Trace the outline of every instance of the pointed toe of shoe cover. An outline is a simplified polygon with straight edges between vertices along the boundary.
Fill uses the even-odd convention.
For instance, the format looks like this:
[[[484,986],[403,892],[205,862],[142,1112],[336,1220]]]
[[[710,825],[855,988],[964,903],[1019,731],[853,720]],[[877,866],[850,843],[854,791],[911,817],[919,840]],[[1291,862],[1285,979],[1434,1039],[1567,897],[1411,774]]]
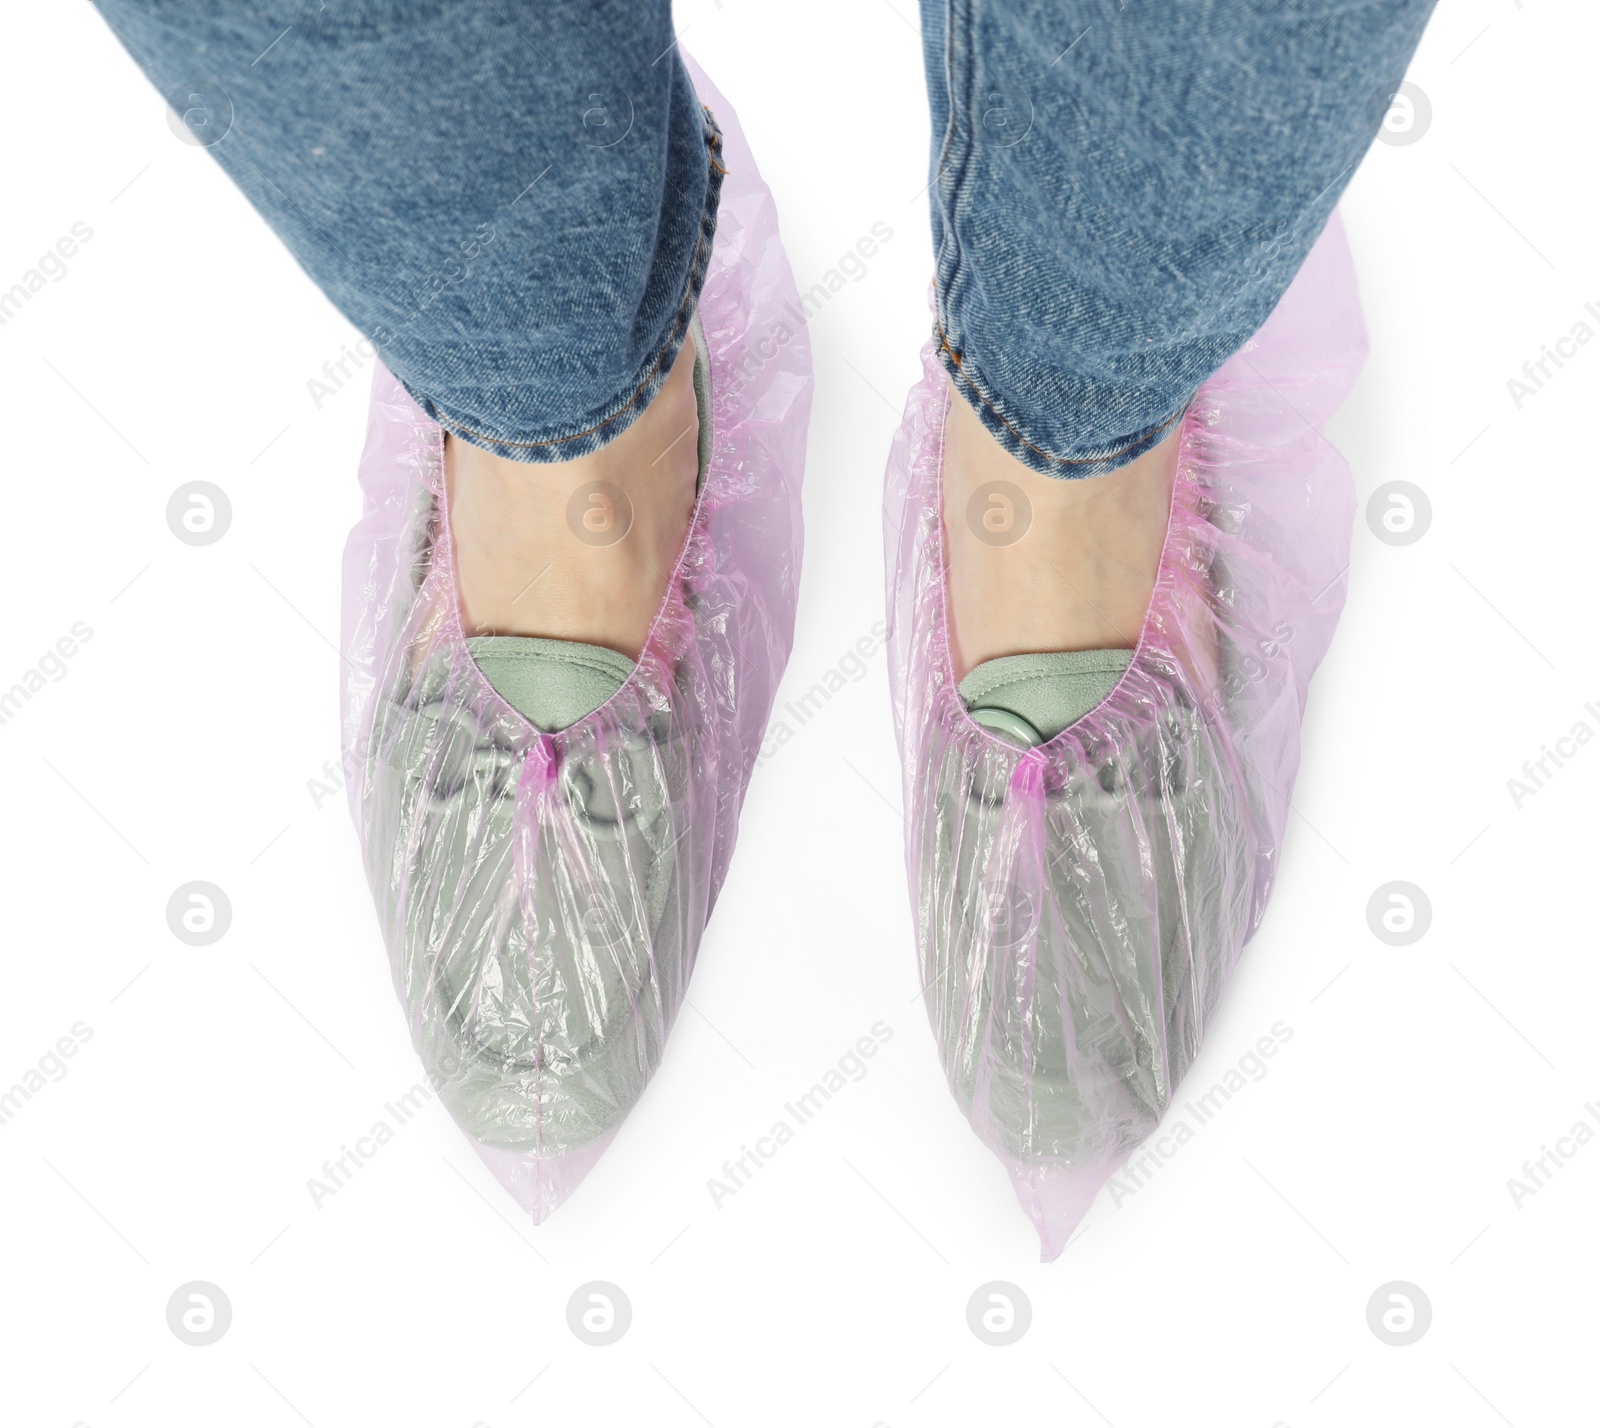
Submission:
[[[886,493],[890,673],[904,773],[908,870],[925,1004],[950,1087],[976,1133],[1004,1163],[1049,1259],[1058,1254],[1099,1190],[1168,1116],[1245,942],[1260,921],[1283,845],[1307,684],[1326,650],[1343,601],[1354,500],[1347,466],[1319,431],[1352,383],[1366,349],[1348,254],[1335,219],[1274,314],[1241,353],[1201,388],[1185,414],[1171,522],[1140,646],[1110,694],[1057,735],[1033,747],[979,723],[961,701],[950,667],[939,493],[946,382],[931,344],[891,458]]]
[[[395,984],[415,1045],[435,1091],[504,1186],[538,1219],[555,1207],[590,1167],[659,1064],[733,847],[740,809],[792,639],[801,545],[800,489],[811,386],[810,351],[772,203],[726,102],[690,59],[696,91],[718,119],[727,174],[698,308],[712,414],[702,482],[686,543],[640,657],[601,704],[559,732],[543,732],[494,689],[511,686],[488,648],[481,668],[460,627],[443,473],[443,435],[386,370],[377,370],[360,478],[367,506],[345,549],[343,739],[349,796]]]

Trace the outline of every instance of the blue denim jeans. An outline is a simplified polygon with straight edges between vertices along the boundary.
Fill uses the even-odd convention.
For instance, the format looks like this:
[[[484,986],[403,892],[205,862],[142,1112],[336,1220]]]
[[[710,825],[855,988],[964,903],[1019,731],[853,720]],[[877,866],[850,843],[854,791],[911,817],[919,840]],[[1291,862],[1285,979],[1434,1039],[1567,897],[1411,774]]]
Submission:
[[[171,105],[181,134],[208,147],[327,297],[365,334],[426,411],[459,438],[517,460],[552,461],[586,454],[624,430],[656,393],[683,339],[707,265],[723,168],[716,120],[699,105],[674,44],[669,0],[355,0],[271,16],[241,0],[96,0],[109,24]],[[1070,478],[1112,471],[1160,440],[1200,383],[1251,335],[1288,285],[1381,122],[1434,0],[923,0],[923,29],[934,137],[930,191],[936,252],[937,336],[952,380],[1005,447],[1035,470]]]
[[[936,254],[937,336],[945,369],[1005,449],[1036,471],[1066,477],[1100,474],[1124,464],[1161,440],[1200,384],[1249,339],[1288,287],[1381,124],[1432,9],[1433,0],[922,0],[925,53],[933,126],[931,201]]]

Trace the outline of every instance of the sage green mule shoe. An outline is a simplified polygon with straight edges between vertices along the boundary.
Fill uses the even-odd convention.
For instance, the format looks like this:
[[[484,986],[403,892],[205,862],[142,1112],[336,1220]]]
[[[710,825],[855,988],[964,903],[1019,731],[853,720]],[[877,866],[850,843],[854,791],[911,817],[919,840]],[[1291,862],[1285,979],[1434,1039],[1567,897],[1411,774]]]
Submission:
[[[1047,742],[1086,714],[1108,696],[1131,662],[1133,651],[1112,649],[1010,656],[991,660],[975,667],[960,684],[957,691],[976,724],[1029,747]]]
[[[527,637],[483,636],[466,640],[469,653],[494,690],[535,728],[547,733],[556,733],[582,720],[612,698],[624,685],[634,669],[634,661],[611,649],[577,642]]]

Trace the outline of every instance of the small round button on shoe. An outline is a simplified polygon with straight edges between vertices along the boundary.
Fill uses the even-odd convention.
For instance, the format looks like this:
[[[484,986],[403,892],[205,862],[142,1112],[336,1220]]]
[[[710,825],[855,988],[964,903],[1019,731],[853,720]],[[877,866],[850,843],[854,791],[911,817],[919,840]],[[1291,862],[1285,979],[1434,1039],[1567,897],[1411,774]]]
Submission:
[[[999,708],[977,707],[969,710],[970,717],[982,728],[1024,748],[1036,747],[1047,741],[1032,724],[1010,710]]]

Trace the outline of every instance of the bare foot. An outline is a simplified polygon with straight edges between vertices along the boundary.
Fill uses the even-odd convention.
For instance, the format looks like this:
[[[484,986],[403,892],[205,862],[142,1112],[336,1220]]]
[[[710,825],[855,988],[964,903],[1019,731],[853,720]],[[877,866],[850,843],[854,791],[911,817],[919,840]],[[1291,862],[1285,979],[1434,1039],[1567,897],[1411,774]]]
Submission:
[[[515,462],[446,436],[445,467],[463,625],[466,635],[534,636],[596,644],[637,659],[686,537],[695,499],[698,468],[698,416],[693,382],[694,342],[687,338],[665,383],[644,413],[615,439],[593,453],[562,463]]]
[[[967,401],[953,391],[944,432],[943,515],[948,564],[952,655],[958,681],[983,661],[1018,654],[1136,647],[1151,598],[1167,528],[1178,447],[1178,424],[1163,442],[1112,474],[1073,480],[1041,476],[1012,457],[991,436]]]

